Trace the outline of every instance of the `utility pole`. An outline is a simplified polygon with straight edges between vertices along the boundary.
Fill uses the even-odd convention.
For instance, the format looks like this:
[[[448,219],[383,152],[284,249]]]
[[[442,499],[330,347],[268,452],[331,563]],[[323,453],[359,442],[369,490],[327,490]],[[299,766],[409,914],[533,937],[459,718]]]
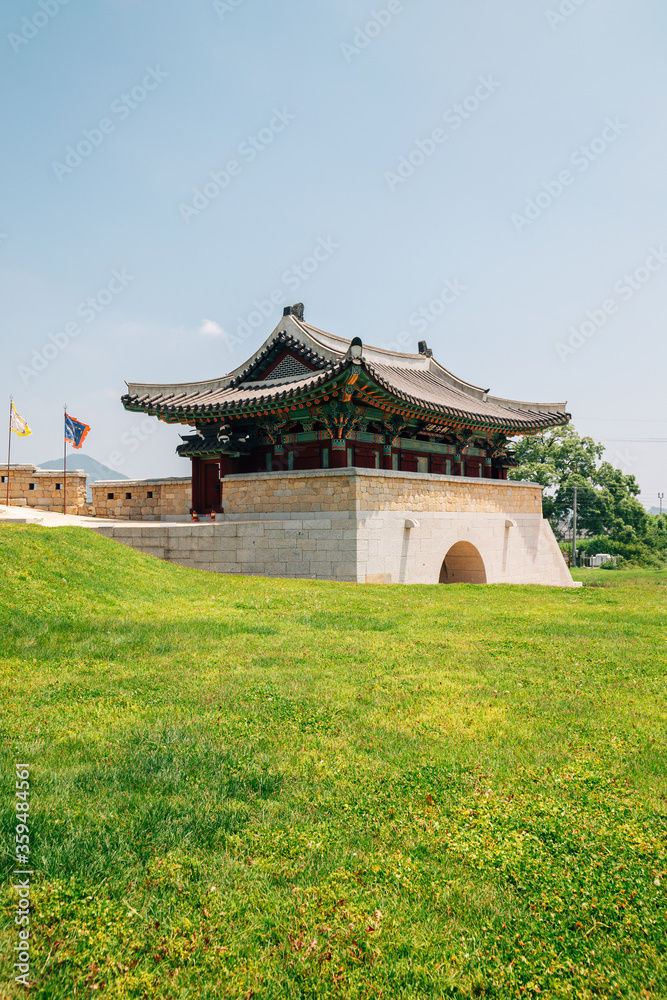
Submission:
[[[658,493],[658,496],[660,508],[660,516],[662,516],[662,506],[663,500],[665,496],[664,492],[660,493]]]
[[[63,431],[64,435],[63,448],[63,514],[66,514],[66,502],[67,480],[67,436],[66,438],[67,430],[67,403],[64,406],[64,420]]]
[[[7,507],[9,507],[10,501],[10,485],[11,463],[11,435],[12,431],[11,427],[13,407],[13,397],[10,395],[9,422],[8,455],[7,464],[7,479],[6,502]]]
[[[576,545],[577,523],[577,486],[575,482],[574,488],[573,511],[573,525],[572,548],[572,564],[576,569],[576,562],[577,552]]]

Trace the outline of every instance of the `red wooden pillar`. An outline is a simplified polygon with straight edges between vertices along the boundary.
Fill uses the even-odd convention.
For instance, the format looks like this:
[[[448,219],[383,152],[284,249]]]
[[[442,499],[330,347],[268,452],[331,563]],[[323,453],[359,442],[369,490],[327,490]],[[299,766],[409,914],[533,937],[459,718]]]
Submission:
[[[330,467],[335,468],[343,468],[347,466],[347,443],[346,439],[332,439],[331,446],[330,463]]]
[[[201,507],[201,460],[197,457],[191,458],[192,501],[192,511],[198,511]]]
[[[382,468],[391,471],[392,467],[392,450],[391,446],[383,445],[382,464]]]

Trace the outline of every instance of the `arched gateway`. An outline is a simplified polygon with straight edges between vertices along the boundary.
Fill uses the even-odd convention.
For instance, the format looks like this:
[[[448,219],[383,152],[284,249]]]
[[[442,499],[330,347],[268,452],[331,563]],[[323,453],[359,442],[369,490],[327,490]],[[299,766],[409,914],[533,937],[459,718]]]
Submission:
[[[439,583],[461,583],[486,584],[487,580],[485,567],[480,554],[476,547],[467,541],[462,541],[453,545],[449,550],[443,561],[440,572]]]

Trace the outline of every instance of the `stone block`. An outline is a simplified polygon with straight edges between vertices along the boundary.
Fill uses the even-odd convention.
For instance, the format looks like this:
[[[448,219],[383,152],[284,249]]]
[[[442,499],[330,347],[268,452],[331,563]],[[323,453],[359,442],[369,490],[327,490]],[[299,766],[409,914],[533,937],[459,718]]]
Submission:
[[[237,526],[234,522],[229,523],[225,522],[217,522],[215,532],[216,536],[225,539],[233,538],[237,536],[238,530]]]

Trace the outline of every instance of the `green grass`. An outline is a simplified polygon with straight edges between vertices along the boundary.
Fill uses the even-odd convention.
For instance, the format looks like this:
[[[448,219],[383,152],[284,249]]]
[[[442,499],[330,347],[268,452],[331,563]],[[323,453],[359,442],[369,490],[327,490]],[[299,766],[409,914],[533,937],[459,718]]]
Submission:
[[[2,825],[4,852],[2,981],[10,983],[16,899],[9,887],[15,761],[31,763],[34,1000],[71,1000],[76,997],[149,998],[379,998],[486,997],[667,998],[665,687],[667,652],[667,572],[581,571],[588,586],[572,591],[522,587],[378,587],[209,575],[159,562],[83,530],[6,526],[0,530],[0,640],[2,652]],[[24,995],[9,984],[2,996]]]
[[[624,585],[633,587],[662,586],[667,585],[667,567],[658,569],[639,567],[624,568],[596,569],[585,568],[572,570],[572,574],[575,580],[583,582],[585,586],[602,587],[613,587]]]

